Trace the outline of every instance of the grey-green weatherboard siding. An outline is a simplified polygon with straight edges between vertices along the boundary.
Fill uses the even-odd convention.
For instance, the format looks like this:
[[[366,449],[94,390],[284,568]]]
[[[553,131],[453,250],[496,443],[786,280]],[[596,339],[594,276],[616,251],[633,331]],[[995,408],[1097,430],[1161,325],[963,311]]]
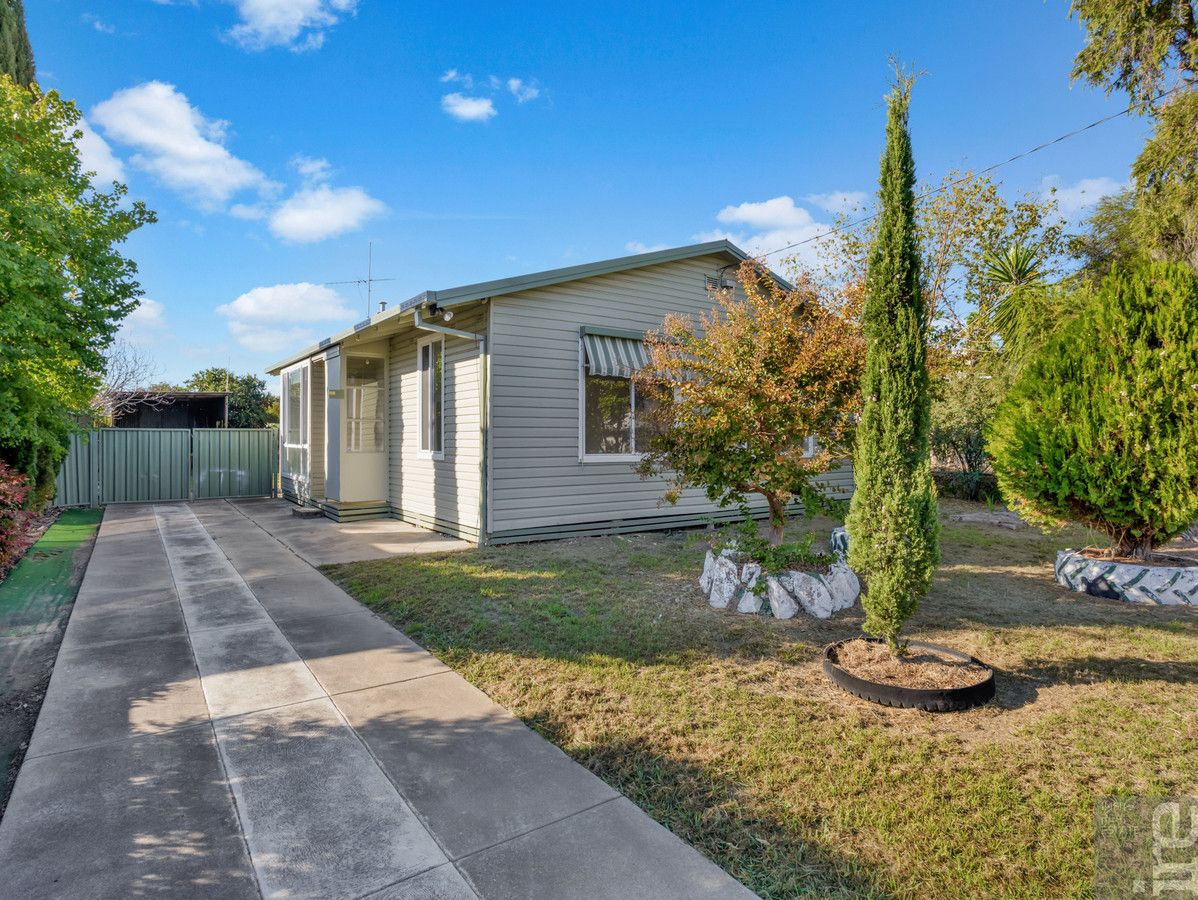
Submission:
[[[488,537],[493,541],[544,539],[569,535],[699,525],[711,518],[726,519],[736,515],[713,505],[700,490],[686,490],[676,505],[663,505],[664,479],[639,479],[629,461],[579,462],[579,330],[585,327],[633,332],[656,329],[668,312],[698,316],[714,305],[706,289],[705,276],[727,274],[735,262],[725,255],[711,255],[587,278],[495,298],[490,302],[491,396]],[[825,477],[830,493],[846,497],[852,490],[851,468],[844,466]]]
[[[420,453],[420,433],[419,378],[417,348],[422,340],[441,336],[410,327],[388,340],[388,503],[395,518],[478,541],[481,486],[482,421],[480,414],[480,349],[477,341],[444,335],[444,459],[430,459]],[[476,304],[458,311],[451,324],[455,329],[487,334],[487,304]]]

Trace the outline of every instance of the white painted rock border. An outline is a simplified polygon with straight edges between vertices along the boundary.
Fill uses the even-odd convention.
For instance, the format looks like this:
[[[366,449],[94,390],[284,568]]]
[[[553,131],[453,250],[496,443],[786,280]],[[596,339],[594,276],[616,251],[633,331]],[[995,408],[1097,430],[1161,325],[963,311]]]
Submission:
[[[853,606],[860,594],[860,584],[856,575],[845,562],[843,554],[837,550],[835,531],[831,543],[838,559],[826,574],[789,571],[766,577],[765,595],[754,592],[754,588],[763,574],[759,564],[746,560],[733,549],[724,549],[718,555],[709,550],[706,554],[699,584],[714,609],[727,609],[734,606],[738,613],[758,614],[766,601],[774,618],[790,619],[802,611],[815,618],[826,619],[836,612]],[[841,546],[847,549],[847,538],[843,538]]]
[[[1058,552],[1055,567],[1056,580],[1063,586],[1075,592],[1140,604],[1159,605],[1198,605],[1198,567],[1147,566],[1130,563],[1123,563],[1091,558],[1075,550],[1067,549]]]

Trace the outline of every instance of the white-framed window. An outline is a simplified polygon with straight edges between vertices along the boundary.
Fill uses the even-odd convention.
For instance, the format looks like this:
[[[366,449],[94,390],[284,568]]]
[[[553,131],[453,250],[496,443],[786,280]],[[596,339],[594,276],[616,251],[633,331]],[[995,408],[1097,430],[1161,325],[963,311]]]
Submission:
[[[631,376],[646,361],[641,339],[616,331],[604,332],[584,328],[579,343],[579,378],[580,400],[579,429],[579,459],[584,462],[637,461],[643,455],[655,431],[651,411],[656,401],[636,385]]]
[[[434,336],[419,342],[417,350],[417,367],[419,378],[420,438],[419,451],[421,456],[434,459],[444,459],[444,337]]]
[[[282,390],[283,396],[281,429],[283,437],[282,474],[292,477],[307,477],[307,455],[309,444],[308,400],[309,382],[309,371],[306,363],[282,373]]]
[[[385,362],[379,357],[351,355],[345,357],[344,367],[346,391],[346,451],[353,453],[372,453],[385,451],[385,426],[383,393]]]

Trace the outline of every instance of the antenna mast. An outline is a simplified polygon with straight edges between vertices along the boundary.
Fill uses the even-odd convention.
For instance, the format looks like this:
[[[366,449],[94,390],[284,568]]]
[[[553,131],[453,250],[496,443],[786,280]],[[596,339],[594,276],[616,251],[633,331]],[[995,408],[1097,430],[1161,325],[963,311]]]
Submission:
[[[396,279],[387,277],[377,279],[373,275],[373,241],[368,241],[368,272],[366,278],[332,282],[324,282],[326,286],[351,284],[358,285],[365,285],[367,290],[367,300],[366,309],[367,319],[372,314],[373,304],[373,284],[377,282],[392,281]]]

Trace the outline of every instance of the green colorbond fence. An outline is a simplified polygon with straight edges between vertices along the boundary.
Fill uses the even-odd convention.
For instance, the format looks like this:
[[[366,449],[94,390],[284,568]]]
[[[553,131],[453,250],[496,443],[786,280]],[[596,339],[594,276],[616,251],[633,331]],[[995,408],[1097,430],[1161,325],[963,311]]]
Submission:
[[[278,432],[274,429],[145,429],[105,428],[72,437],[69,453],[58,474],[55,505],[74,506],[129,502],[144,502],[265,496],[273,496],[278,456]]]
[[[273,492],[278,459],[278,432],[273,429],[194,429],[193,434],[192,454],[194,498],[199,499],[234,497],[269,496]]]

